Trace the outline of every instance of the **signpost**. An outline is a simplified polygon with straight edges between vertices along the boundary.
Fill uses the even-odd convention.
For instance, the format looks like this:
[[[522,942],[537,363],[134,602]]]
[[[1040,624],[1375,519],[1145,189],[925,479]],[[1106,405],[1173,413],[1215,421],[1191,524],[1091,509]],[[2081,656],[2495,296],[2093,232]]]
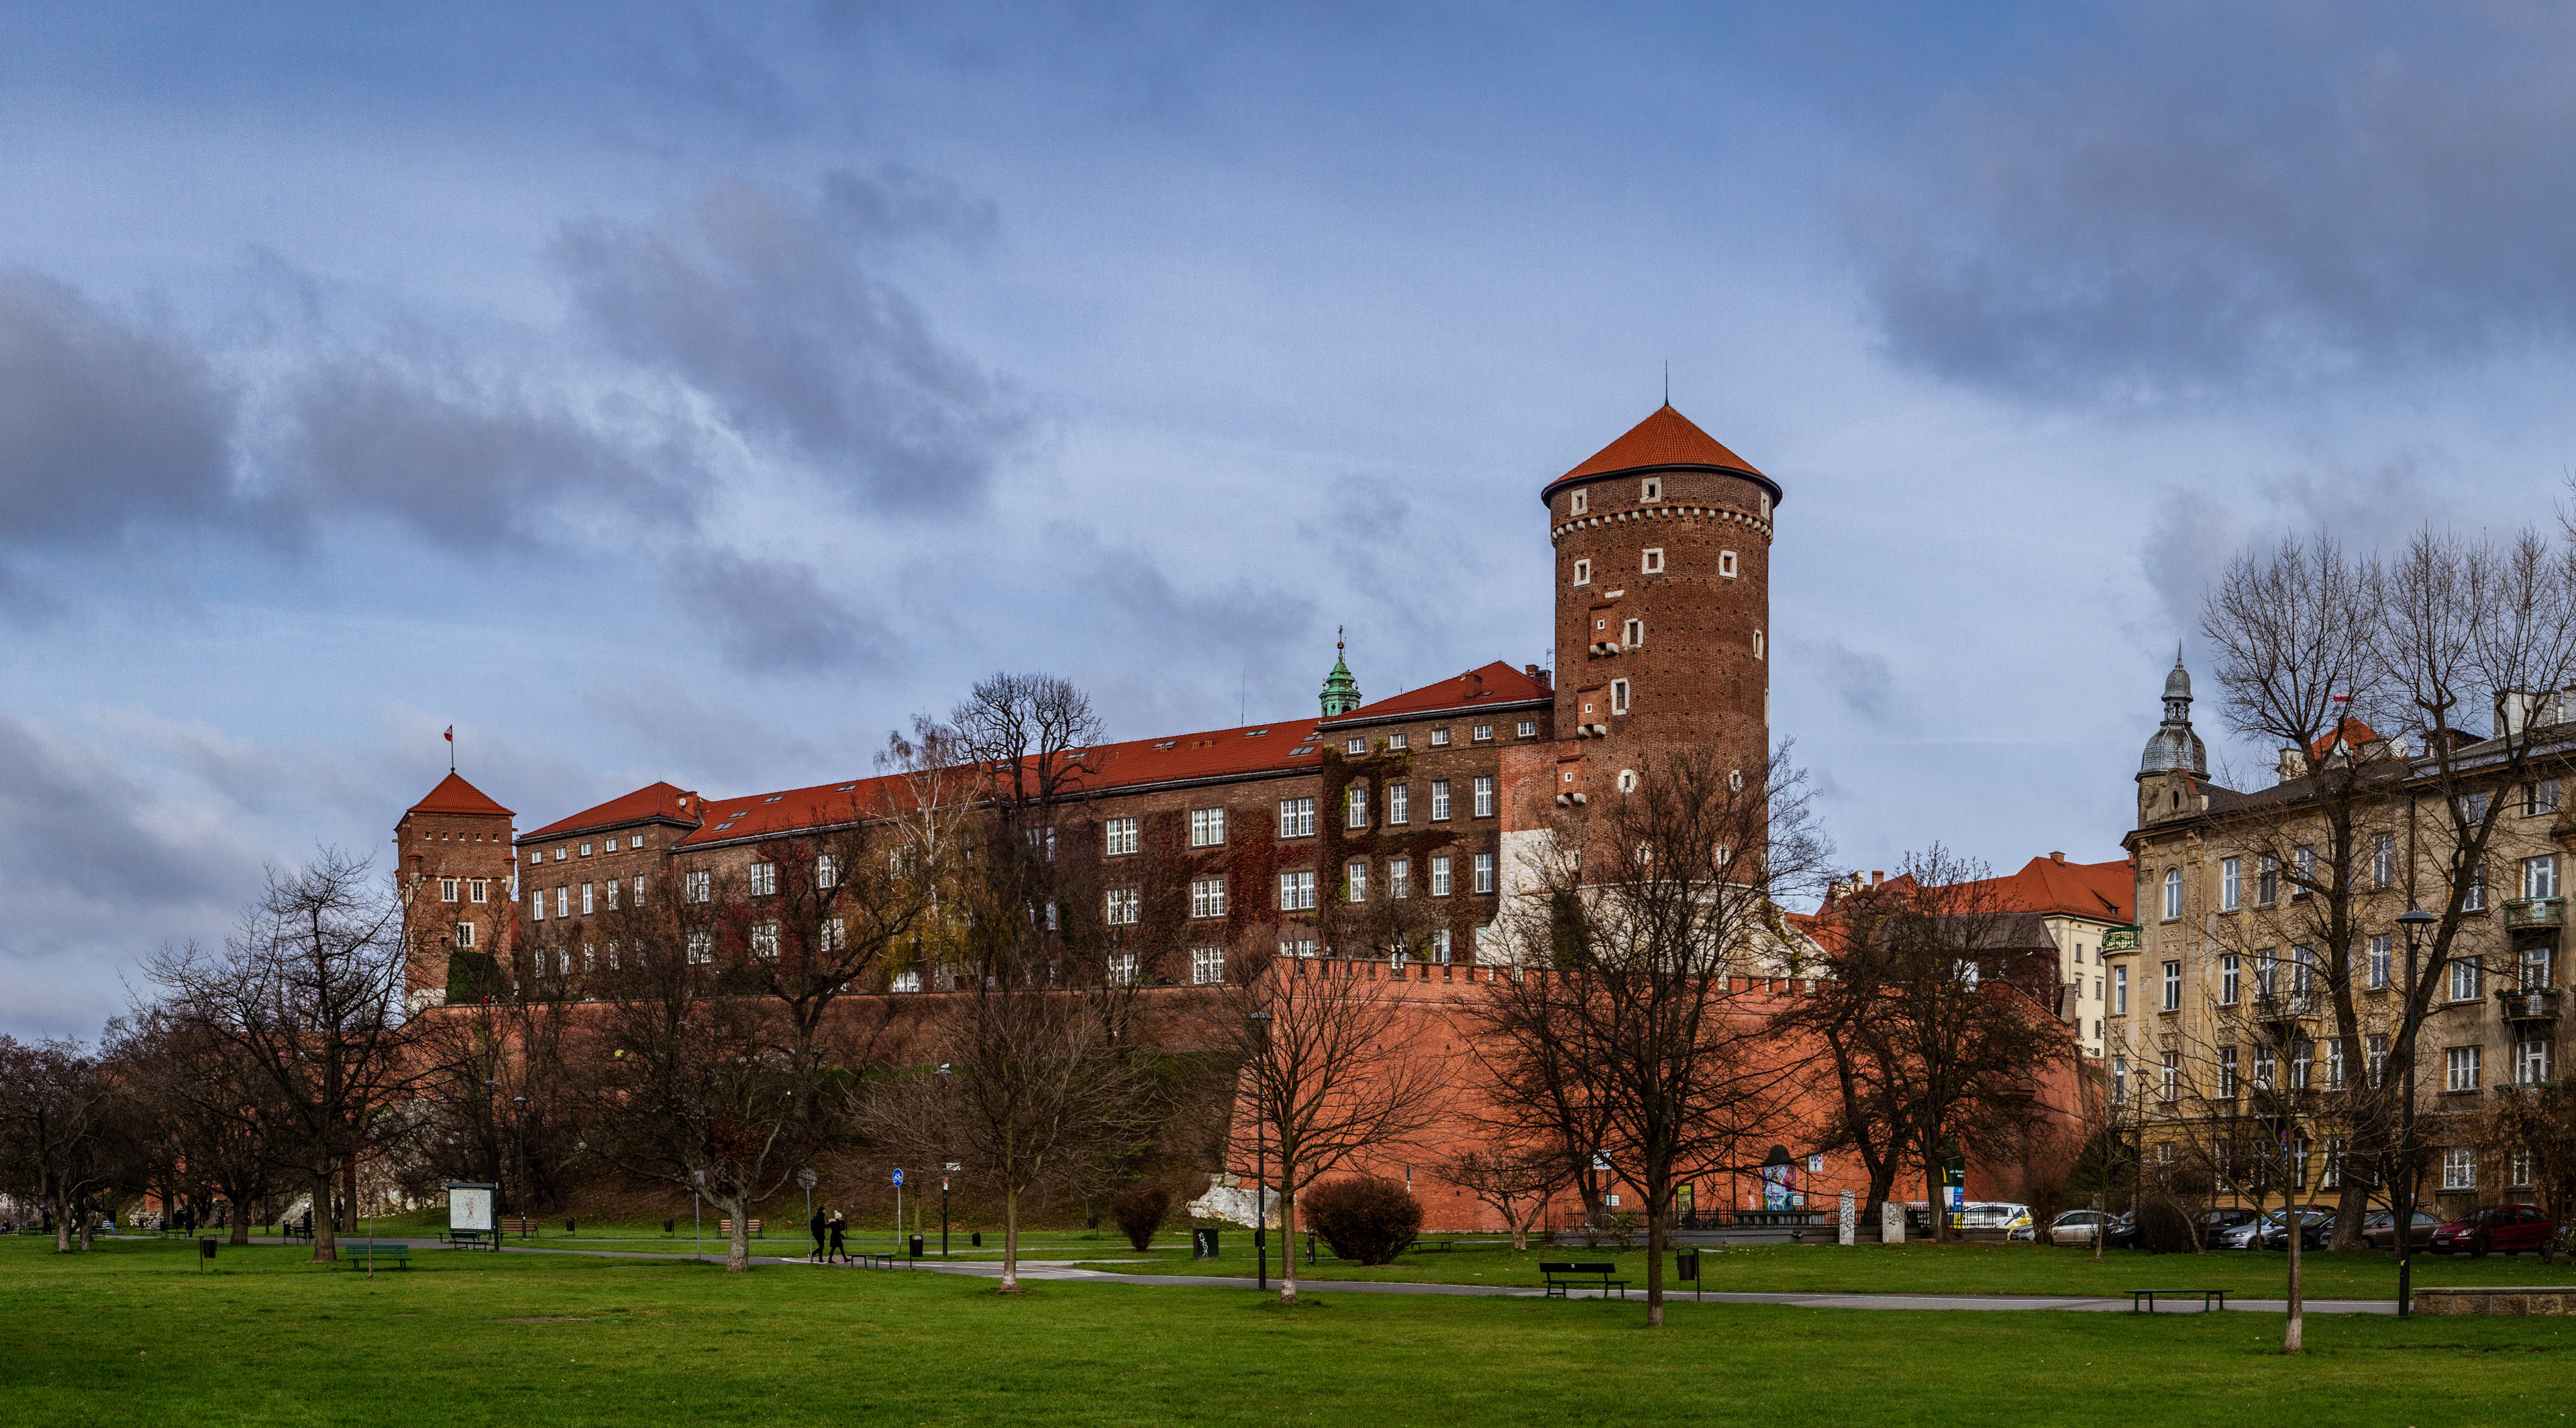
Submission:
[[[944,1260],[950,1256],[950,1221],[949,1206],[950,1176],[962,1171],[962,1164],[946,1160],[943,1164],[942,1191],[942,1222],[941,1255]]]
[[[905,1224],[903,1216],[902,1192],[906,1174],[902,1168],[895,1168],[892,1172],[892,1183],[896,1193],[897,1209],[895,1230],[896,1236],[895,1253],[901,1253]]]
[[[812,1196],[811,1192],[817,1183],[818,1178],[815,1171],[809,1167],[798,1169],[795,1176],[796,1182],[805,1193],[807,1212],[807,1220],[810,1225],[813,1213]]]
[[[488,1243],[495,1251],[499,1248],[494,1219],[496,1184],[477,1182],[449,1182],[445,1187],[448,1193],[450,1217],[449,1238],[459,1244]]]

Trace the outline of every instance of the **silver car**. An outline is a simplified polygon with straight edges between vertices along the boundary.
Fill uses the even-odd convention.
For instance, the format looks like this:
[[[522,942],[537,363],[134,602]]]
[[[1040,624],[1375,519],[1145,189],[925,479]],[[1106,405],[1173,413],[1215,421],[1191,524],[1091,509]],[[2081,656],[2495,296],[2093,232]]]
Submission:
[[[2090,1247],[2101,1232],[2101,1226],[2111,1218],[2106,1213],[2089,1210],[2070,1210],[2060,1214],[2036,1234],[2041,1242],[2057,1246],[2077,1246]]]

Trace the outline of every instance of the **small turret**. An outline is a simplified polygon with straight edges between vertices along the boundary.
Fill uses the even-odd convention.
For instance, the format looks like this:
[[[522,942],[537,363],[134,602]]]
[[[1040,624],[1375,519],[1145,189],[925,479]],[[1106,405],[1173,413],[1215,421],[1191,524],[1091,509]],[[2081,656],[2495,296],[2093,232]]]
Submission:
[[[1343,631],[1337,627],[1336,663],[1324,682],[1320,697],[1323,718],[1330,719],[1349,713],[1358,708],[1364,700],[1354,678],[1344,659]]]
[[[2143,753],[2138,778],[2143,779],[2164,773],[2186,773],[2205,779],[2208,773],[2205,745],[2191,727],[2189,711],[2192,702],[2191,683],[2178,646],[2176,664],[2166,680],[2163,693],[2164,718],[2158,729],[2151,735]]]

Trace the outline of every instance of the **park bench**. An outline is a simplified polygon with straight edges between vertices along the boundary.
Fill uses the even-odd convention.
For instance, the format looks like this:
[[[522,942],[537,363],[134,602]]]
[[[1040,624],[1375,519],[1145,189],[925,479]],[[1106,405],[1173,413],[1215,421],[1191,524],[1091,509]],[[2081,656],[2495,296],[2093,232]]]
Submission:
[[[753,1218],[748,1221],[748,1234],[753,1237],[760,1237],[763,1232],[763,1221],[758,1218]],[[732,1232],[733,1222],[730,1217],[720,1218],[720,1233],[729,1236]]]
[[[288,1242],[301,1241],[310,1242],[314,1239],[314,1230],[308,1225],[301,1225],[289,1221],[282,1226],[282,1238]]]
[[[533,1237],[535,1233],[535,1220],[531,1217],[504,1218],[500,1221],[501,1233],[508,1235],[514,1234],[524,1238]]]
[[[2132,1312],[2154,1312],[2155,1301],[2159,1296],[2180,1299],[2197,1296],[2203,1299],[2203,1312],[2208,1312],[2214,1303],[2217,1309],[2224,1310],[2228,1291],[2223,1289],[2140,1289],[2127,1291],[2132,1297]]]
[[[1609,1278],[1617,1269],[1616,1264],[1603,1262],[1542,1262],[1539,1267],[1545,1279],[1545,1297],[1570,1297],[1571,1290],[1579,1282],[1597,1286],[1605,1296],[1615,1287],[1624,1300],[1627,1281]]]
[[[407,1244],[379,1242],[371,1245],[361,1241],[356,1243],[344,1243],[339,1248],[342,1258],[354,1268],[364,1268],[378,1262],[388,1262],[407,1270],[411,1249]]]
[[[880,1253],[863,1253],[856,1256],[862,1267],[893,1269],[906,1266],[906,1262],[896,1255]]]

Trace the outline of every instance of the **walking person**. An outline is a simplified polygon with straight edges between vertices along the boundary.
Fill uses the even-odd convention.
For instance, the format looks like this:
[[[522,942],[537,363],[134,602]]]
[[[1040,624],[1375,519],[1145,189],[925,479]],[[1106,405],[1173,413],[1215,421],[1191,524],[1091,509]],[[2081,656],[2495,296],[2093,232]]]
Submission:
[[[827,1218],[825,1209],[817,1207],[812,1214],[808,1226],[813,1248],[809,1254],[809,1262],[822,1261],[825,1255]]]
[[[829,1259],[844,1263],[852,1262],[846,1251],[845,1237],[847,1227],[845,1217],[835,1210],[829,1221]]]

